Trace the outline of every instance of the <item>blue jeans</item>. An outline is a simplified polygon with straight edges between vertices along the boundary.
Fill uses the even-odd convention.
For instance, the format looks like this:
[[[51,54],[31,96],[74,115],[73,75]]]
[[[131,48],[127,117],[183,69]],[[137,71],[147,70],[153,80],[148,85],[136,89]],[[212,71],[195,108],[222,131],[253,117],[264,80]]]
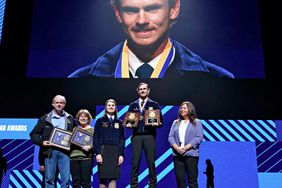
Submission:
[[[70,183],[70,157],[65,154],[57,150],[52,150],[51,156],[49,158],[45,158],[45,187],[48,188],[54,188],[54,182],[56,171],[57,165],[61,176],[61,187],[64,188],[68,188]]]

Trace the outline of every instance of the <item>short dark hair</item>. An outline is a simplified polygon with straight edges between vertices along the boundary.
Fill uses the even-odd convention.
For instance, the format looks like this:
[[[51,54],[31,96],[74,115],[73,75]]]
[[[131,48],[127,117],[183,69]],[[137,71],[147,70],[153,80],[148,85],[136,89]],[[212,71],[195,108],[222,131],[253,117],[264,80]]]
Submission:
[[[142,82],[140,83],[139,83],[136,89],[137,89],[137,93],[139,91],[139,87],[142,85],[147,85],[147,87],[150,91],[150,87],[149,84],[145,83],[146,82]]]
[[[121,1],[123,0],[111,0],[112,5],[115,5],[116,6],[119,11],[121,6]],[[175,0],[168,0],[169,6],[169,7],[173,7],[175,4]]]

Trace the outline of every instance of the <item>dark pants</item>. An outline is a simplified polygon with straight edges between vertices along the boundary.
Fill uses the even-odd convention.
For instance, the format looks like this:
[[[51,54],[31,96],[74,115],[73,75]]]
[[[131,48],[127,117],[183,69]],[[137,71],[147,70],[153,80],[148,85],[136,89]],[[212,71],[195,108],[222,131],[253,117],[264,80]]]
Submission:
[[[42,172],[40,171],[42,175],[42,179],[41,188],[45,188],[45,172]],[[56,186],[56,181],[55,184]]]
[[[131,138],[132,152],[132,160],[131,175],[131,179],[130,184],[131,188],[137,188],[138,186],[138,177],[140,162],[142,154],[142,150],[144,149],[149,171],[149,188],[153,188],[156,187],[157,180],[155,167],[156,151],[156,143],[155,136],[153,135],[136,135]]]
[[[2,187],[1,184],[2,184],[3,172],[1,167],[0,178],[0,187]]]
[[[174,167],[177,181],[177,187],[180,188],[187,188],[186,180],[186,176],[187,174],[189,188],[198,188],[198,164],[199,158],[197,157],[190,157],[174,156],[173,159],[174,163]]]
[[[212,178],[207,178],[207,182],[206,187],[209,188],[214,188],[214,179]]]
[[[93,164],[92,159],[76,160],[71,159],[71,171],[73,186],[73,188],[80,188],[81,186],[84,188],[90,188],[91,186],[91,180],[92,168]]]
[[[44,171],[42,172],[41,170],[40,172],[42,176],[41,188],[45,188],[45,172]],[[57,187],[58,178],[59,172],[57,167],[55,178],[54,184],[54,188],[58,188]]]

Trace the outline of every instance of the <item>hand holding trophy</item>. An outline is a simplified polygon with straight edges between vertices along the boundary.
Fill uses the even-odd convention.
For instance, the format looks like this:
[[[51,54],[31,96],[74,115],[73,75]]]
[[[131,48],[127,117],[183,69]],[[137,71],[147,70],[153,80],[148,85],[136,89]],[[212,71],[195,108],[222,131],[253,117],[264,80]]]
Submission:
[[[145,115],[144,117],[145,121],[145,125],[148,126],[158,127],[161,123],[160,122],[160,111],[159,109],[155,110],[151,107],[150,106],[148,110],[145,110]]]
[[[140,116],[139,112],[127,112],[124,119],[123,123],[123,127],[124,126],[128,128],[137,127],[138,125],[138,121],[139,123]]]

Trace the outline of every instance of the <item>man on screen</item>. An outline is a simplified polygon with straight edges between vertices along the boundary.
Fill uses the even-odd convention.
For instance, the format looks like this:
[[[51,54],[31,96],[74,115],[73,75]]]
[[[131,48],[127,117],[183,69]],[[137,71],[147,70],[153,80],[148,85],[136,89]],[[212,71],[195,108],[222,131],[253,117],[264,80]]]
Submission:
[[[72,73],[68,78],[84,77],[88,77],[92,76],[97,77],[134,78],[153,78],[176,77],[180,77],[192,71],[203,72],[215,77],[221,77],[234,78],[233,74],[223,68],[210,63],[203,60],[198,56],[175,40],[169,38],[169,30],[176,21],[180,10],[180,0],[112,0],[112,2],[117,20],[122,26],[126,36],[126,40],[113,48],[97,59],[94,63],[79,69]]]

